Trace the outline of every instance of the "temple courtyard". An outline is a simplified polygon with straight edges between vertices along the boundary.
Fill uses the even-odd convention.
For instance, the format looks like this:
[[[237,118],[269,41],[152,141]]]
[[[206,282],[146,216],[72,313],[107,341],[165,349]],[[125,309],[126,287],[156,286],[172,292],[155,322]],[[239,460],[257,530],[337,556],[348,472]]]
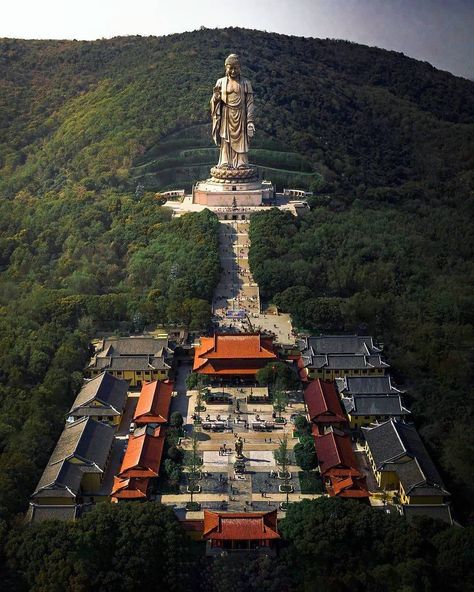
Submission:
[[[323,494],[324,488],[316,472],[305,473],[296,465],[292,448],[299,442],[294,433],[293,417],[297,414],[304,414],[304,403],[296,392],[282,416],[285,423],[275,425],[272,405],[268,403],[239,403],[239,413],[235,412],[235,397],[230,404],[208,405],[201,414],[203,427],[208,416],[211,425],[224,420],[225,427],[219,426],[219,431],[188,425],[188,437],[183,438],[180,444],[185,451],[190,451],[192,429],[197,433],[199,454],[202,464],[198,484],[201,491],[193,494],[193,500],[202,506],[198,512],[185,512],[188,518],[201,516],[203,509],[223,510],[240,512],[276,509],[281,513],[281,503],[287,501],[287,494],[281,491],[282,484],[288,483],[292,490],[288,495],[288,501],[298,501],[305,498],[316,498]],[[159,494],[155,498],[184,512],[191,496],[188,490],[187,473],[183,473],[178,490],[173,493]],[[278,468],[275,461],[274,452],[284,438],[288,440],[290,477],[285,481],[278,477]],[[237,436],[242,437],[245,473],[237,474],[233,466],[236,460],[235,443]],[[197,391],[191,391],[189,395],[189,409],[195,409]],[[244,389],[227,389],[227,391],[236,390],[235,395],[245,396]],[[265,423],[271,427],[263,429]]]

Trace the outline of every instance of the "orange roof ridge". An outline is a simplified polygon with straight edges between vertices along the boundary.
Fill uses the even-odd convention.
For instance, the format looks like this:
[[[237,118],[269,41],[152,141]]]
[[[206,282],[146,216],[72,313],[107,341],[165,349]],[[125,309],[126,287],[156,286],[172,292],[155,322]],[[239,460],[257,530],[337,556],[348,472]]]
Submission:
[[[133,477],[149,477],[158,476],[165,439],[163,435],[156,437],[150,435],[145,432],[138,436],[132,436],[129,440],[118,476],[122,478]]]
[[[202,338],[199,346],[195,348],[193,370],[203,374],[217,375],[221,374],[236,375],[243,374],[254,375],[266,362],[276,360],[278,355],[273,351],[272,338],[264,338],[259,334],[216,334],[211,338]],[[208,347],[212,341],[212,347]]]
[[[196,354],[200,357],[214,358],[218,359],[231,358],[260,358],[264,357],[275,358],[277,357],[275,353],[266,349],[261,347],[261,337],[258,335],[236,334],[228,334],[224,335],[214,335],[214,347],[205,352],[203,345],[196,349]]]
[[[168,419],[173,383],[172,381],[157,381],[149,382],[143,384],[134,415],[134,421],[137,423],[166,423]]]
[[[217,513],[204,509],[204,525],[203,536],[204,536],[214,529],[219,527],[219,516]]]
[[[206,354],[215,349],[216,345],[214,337],[201,337],[201,344],[199,347],[203,350],[200,355],[202,355]],[[207,347],[208,349],[206,350],[203,348]],[[207,342],[207,346],[205,345]]]
[[[310,419],[316,423],[347,423],[347,419],[344,415],[334,382],[317,379],[306,384],[304,390],[304,398],[307,406]]]
[[[116,501],[119,499],[141,499],[146,498],[149,484],[149,478],[126,478],[114,477],[113,487],[111,493],[112,501]]]
[[[348,476],[347,478],[335,481],[333,485],[333,489],[335,494],[336,494],[343,490],[353,486],[354,482],[351,476]]]

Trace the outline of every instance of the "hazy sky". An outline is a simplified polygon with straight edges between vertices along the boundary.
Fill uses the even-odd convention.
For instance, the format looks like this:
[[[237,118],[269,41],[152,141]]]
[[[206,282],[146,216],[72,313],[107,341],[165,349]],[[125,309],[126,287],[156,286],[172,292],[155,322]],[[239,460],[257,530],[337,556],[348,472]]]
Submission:
[[[120,35],[160,35],[193,30],[202,26],[211,28],[237,26],[310,37],[349,39],[356,42],[400,51],[412,57],[430,62],[437,67],[470,78],[474,78],[474,0],[234,0],[105,0],[3,0],[0,12],[0,37],[87,39],[107,38]]]

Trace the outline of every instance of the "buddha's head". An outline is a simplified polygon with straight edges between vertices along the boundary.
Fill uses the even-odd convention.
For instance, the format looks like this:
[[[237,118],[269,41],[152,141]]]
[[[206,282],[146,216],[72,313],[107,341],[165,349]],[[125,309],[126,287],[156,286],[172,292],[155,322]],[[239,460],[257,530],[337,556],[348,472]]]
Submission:
[[[239,56],[236,54],[230,54],[225,61],[225,69],[226,75],[234,79],[240,78],[240,72],[241,70]]]

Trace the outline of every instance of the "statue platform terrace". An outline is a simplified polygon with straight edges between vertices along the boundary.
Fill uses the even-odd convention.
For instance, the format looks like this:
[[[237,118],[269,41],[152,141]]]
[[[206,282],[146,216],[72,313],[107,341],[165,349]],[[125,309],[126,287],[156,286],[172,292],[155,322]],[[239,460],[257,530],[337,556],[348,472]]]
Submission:
[[[273,200],[274,194],[274,188],[271,182],[267,181],[254,180],[249,182],[236,181],[222,183],[212,179],[198,182],[193,189],[193,202],[210,207],[260,207],[268,204]]]
[[[275,194],[274,198],[268,202],[257,205],[251,205],[248,201],[244,204],[234,203],[232,198],[230,205],[214,205],[202,203],[197,203],[193,194],[188,194],[178,200],[168,200],[165,205],[173,210],[173,217],[179,217],[185,213],[199,212],[208,209],[213,212],[222,220],[248,220],[252,214],[269,210],[273,207],[277,207],[284,211],[288,211],[295,216],[300,216],[309,211],[309,208],[305,201],[299,200],[293,200],[282,194]]]

